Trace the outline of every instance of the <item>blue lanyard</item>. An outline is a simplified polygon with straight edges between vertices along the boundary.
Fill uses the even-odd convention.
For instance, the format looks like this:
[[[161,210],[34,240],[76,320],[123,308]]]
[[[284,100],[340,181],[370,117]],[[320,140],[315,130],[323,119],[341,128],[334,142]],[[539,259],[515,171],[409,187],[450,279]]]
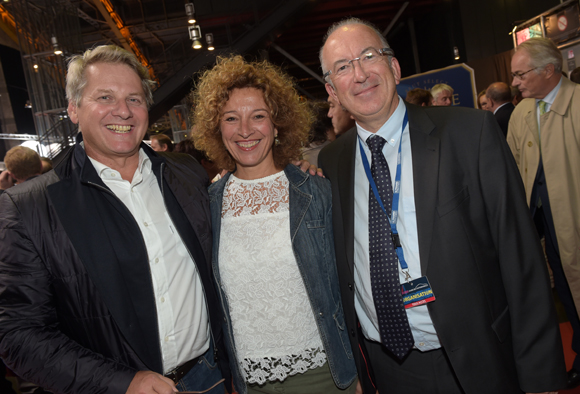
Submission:
[[[402,127],[401,138],[399,145],[397,157],[397,167],[393,193],[392,210],[392,217],[389,217],[382,201],[371,173],[370,166],[361,142],[359,137],[360,151],[363,163],[364,169],[376,199],[388,219],[391,226],[391,234],[393,241],[401,267],[404,271],[409,268],[404,258],[404,255],[402,247],[396,227],[398,216],[398,209],[400,192],[401,170],[401,150],[403,135],[405,129],[408,122],[408,115],[406,109]]]

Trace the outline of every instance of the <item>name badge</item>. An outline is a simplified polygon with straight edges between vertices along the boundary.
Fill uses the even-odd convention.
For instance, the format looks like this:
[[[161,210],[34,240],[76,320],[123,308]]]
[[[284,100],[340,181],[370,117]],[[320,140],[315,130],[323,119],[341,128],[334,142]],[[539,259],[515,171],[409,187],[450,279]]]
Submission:
[[[428,280],[426,276],[421,277],[405,283],[401,285],[402,295],[404,305],[405,309],[407,309],[434,301],[435,297],[432,290]]]

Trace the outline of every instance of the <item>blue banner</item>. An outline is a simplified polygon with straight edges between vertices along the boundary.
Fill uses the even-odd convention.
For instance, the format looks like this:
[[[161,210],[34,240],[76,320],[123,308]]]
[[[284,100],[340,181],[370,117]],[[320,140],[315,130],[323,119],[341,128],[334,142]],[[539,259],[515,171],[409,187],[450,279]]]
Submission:
[[[402,79],[397,87],[397,92],[402,98],[406,97],[408,91],[417,88],[429,90],[436,84],[444,83],[450,86],[454,89],[452,106],[460,106],[473,108],[477,108],[476,99],[477,101],[477,94],[475,86],[474,74],[474,70],[465,64],[459,64],[411,76]]]

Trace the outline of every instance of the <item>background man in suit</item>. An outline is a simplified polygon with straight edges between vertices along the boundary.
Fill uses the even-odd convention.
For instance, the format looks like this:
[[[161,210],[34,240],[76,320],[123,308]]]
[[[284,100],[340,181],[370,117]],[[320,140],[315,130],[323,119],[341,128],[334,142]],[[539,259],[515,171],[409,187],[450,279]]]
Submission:
[[[486,96],[488,101],[487,110],[492,111],[505,137],[507,135],[509,120],[515,107],[512,102],[511,88],[505,82],[494,82],[486,89]]]
[[[162,134],[151,135],[150,139],[151,143],[151,147],[154,151],[159,152],[172,152],[174,148],[174,145],[171,139],[166,135]]]
[[[0,198],[0,355],[8,367],[20,376],[56,393],[148,393],[169,394],[175,391],[209,389],[221,380],[213,348],[221,345],[221,314],[210,276],[211,237],[206,172],[189,155],[175,154],[158,155],[142,142],[148,123],[148,108],[152,101],[151,84],[147,71],[131,53],[114,46],[101,46],[73,58],[69,64],[66,87],[70,120],[79,124],[80,135],[71,152],[53,171],[7,190]],[[224,389],[221,383],[210,392],[223,394]]]
[[[553,272],[555,287],[574,331],[572,347],[576,353],[580,354],[580,268],[580,164],[580,86],[562,76],[562,55],[551,39],[533,38],[518,46],[511,63],[513,80],[512,84],[518,87],[525,99],[515,108],[510,121],[507,141],[518,165],[525,189],[527,200],[539,234],[545,237],[546,256]],[[580,356],[577,355],[569,374],[568,388],[580,386]]]
[[[491,393],[546,392],[565,386],[565,370],[559,333],[543,255],[525,201],[519,177],[508,147],[491,113],[460,108],[407,107],[397,94],[396,87],[401,75],[398,62],[381,33],[358,19],[348,19],[330,27],[320,54],[328,93],[341,103],[356,120],[356,126],[320,152],[319,162],[333,187],[333,214],[336,255],[347,325],[365,393],[415,393]],[[399,214],[392,229],[384,214],[390,210]],[[422,297],[431,302],[404,309],[403,302],[409,306]],[[403,301],[399,282],[406,286]],[[372,179],[378,191],[368,189]],[[369,382],[366,364],[375,387]],[[388,194],[388,183],[396,185]],[[363,360],[359,347],[367,354]],[[385,208],[379,207],[377,195]]]
[[[432,106],[452,106],[453,102],[453,95],[454,91],[452,87],[443,83],[434,85],[431,89],[431,93],[433,98]]]
[[[355,122],[347,111],[330,96],[329,95],[328,102],[330,107],[327,116],[331,118],[334,129],[334,132],[337,137],[343,134],[354,126]]]

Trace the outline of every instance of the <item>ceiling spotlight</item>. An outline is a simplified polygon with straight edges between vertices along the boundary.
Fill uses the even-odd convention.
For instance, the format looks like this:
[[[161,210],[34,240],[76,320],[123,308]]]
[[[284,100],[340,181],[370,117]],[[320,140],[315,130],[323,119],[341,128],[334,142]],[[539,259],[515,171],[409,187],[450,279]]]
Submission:
[[[199,25],[190,25],[192,26],[188,26],[189,36],[190,38],[193,42],[192,47],[195,49],[200,49],[202,48],[201,37],[201,31]]]
[[[206,42],[208,46],[208,50],[213,51],[215,48],[213,44],[214,40],[213,37],[213,33],[207,33],[205,36]]]
[[[53,37],[52,35],[51,40],[54,50],[54,54],[56,55],[60,55],[62,54],[62,50],[60,50],[57,39],[54,35]]]
[[[460,58],[458,47],[454,46],[453,50],[454,54],[454,58],[455,60],[459,60]]]
[[[31,104],[30,100],[28,100],[25,102],[25,106],[24,107],[29,109],[32,108],[32,104]]]
[[[33,67],[35,70],[36,72],[38,69],[38,64],[34,64]]]
[[[194,4],[192,3],[187,3],[185,4],[186,14],[188,19],[188,23],[190,24],[194,24],[196,23],[195,14]]]

